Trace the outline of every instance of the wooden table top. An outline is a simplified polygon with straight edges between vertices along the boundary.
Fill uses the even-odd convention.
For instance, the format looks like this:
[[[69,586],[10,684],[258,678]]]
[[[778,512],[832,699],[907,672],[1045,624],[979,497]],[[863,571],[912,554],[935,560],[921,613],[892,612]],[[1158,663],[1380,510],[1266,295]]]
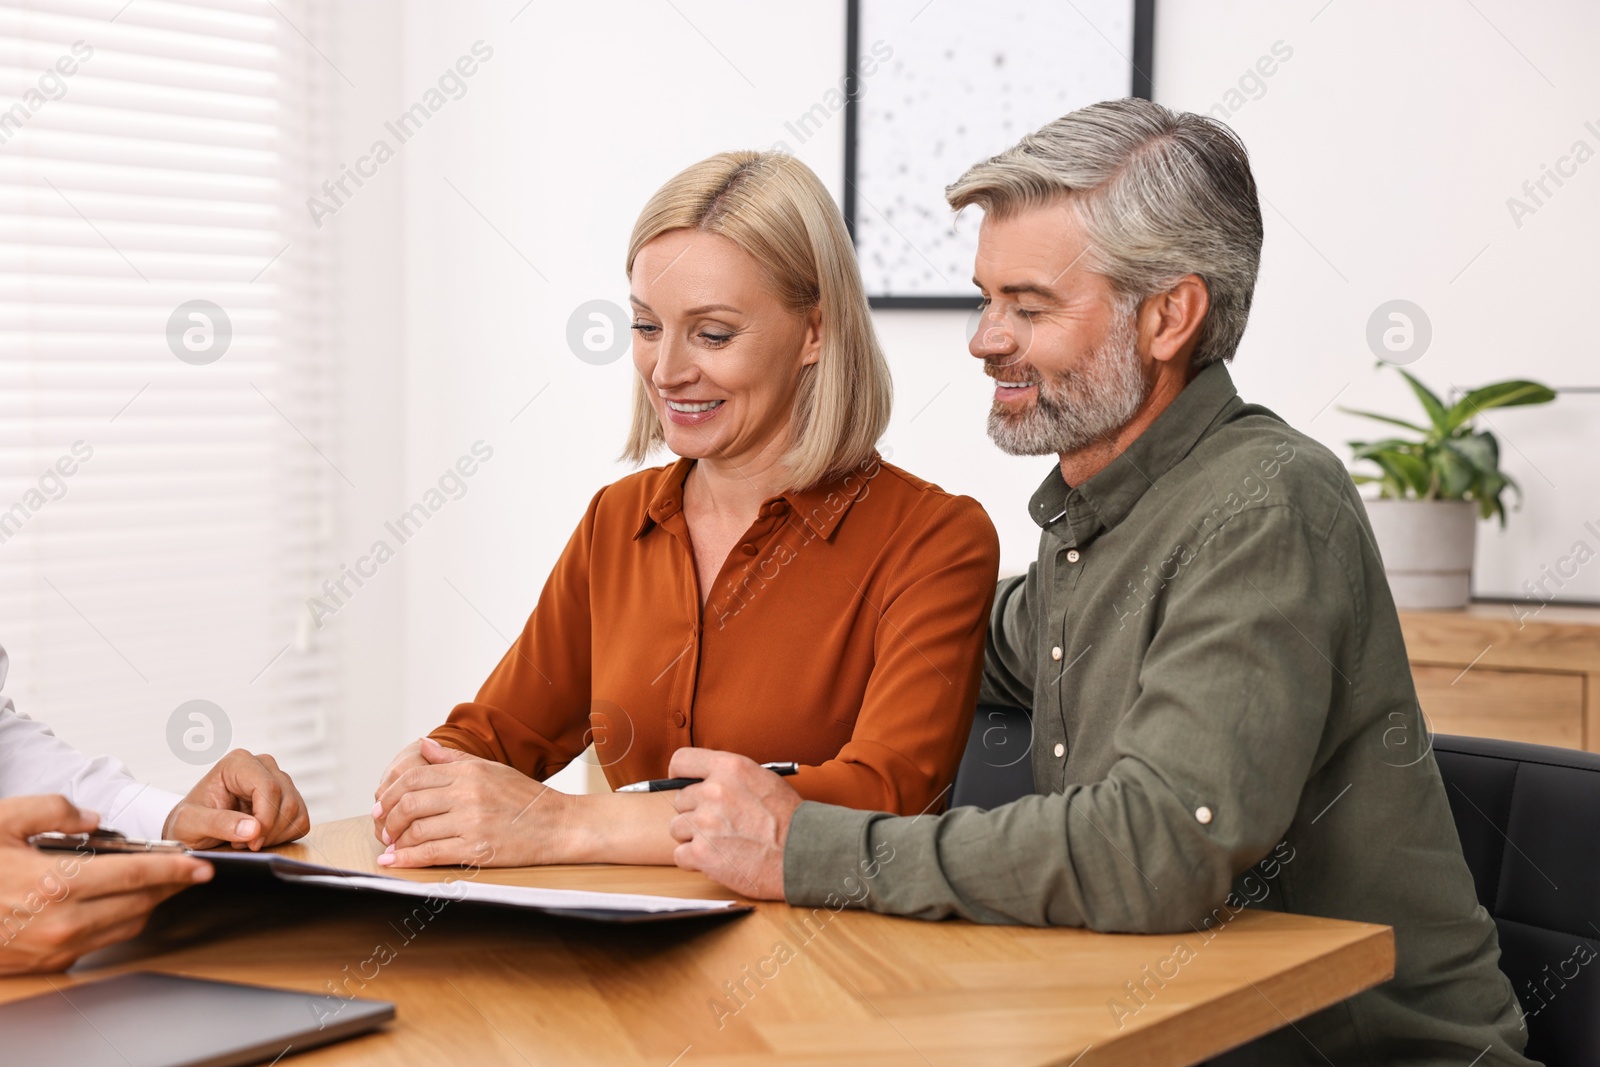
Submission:
[[[152,970],[392,1001],[398,1016],[384,1031],[292,1056],[295,1067],[355,1064],[390,1065],[613,1064],[631,1067],[741,1067],[752,1064],[827,1067],[866,1062],[891,1066],[1191,1064],[1380,983],[1393,975],[1393,931],[1382,926],[1247,910],[1213,934],[1140,936],[918,920],[763,903],[744,916],[632,926],[606,926],[452,903],[434,915],[417,900],[333,892],[244,901],[199,886],[166,904],[140,939],[85,959],[67,974],[0,979],[0,1002],[129,970]],[[565,866],[481,870],[478,879],[509,884],[723,898],[734,895],[696,874],[672,868]],[[303,842],[280,849],[293,857],[346,868],[379,871],[369,819],[352,819],[317,826]],[[457,868],[402,873],[420,881],[461,876]]]

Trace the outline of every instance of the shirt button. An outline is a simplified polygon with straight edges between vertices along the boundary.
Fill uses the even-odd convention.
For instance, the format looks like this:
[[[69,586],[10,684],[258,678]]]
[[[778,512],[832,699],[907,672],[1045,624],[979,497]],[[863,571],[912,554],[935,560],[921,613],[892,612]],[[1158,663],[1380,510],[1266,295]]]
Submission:
[[[1075,549],[1068,551],[1066,557],[1069,563],[1076,563],[1080,560],[1081,556],[1080,552]]]
[[[788,507],[787,503],[783,501],[775,501],[770,506],[770,515],[782,515],[787,511]]]
[[[757,547],[754,543],[747,542],[741,545],[741,550],[745,555],[750,556],[756,555]]]
[[[1207,825],[1213,820],[1213,811],[1207,806],[1202,805],[1195,810],[1195,817],[1200,824]]]
[[[1063,659],[1063,651],[1060,646],[1056,646],[1051,649],[1051,658],[1056,661]]]
[[[1061,743],[1057,743],[1054,747],[1054,755],[1058,758],[1064,757],[1065,752],[1065,746]]]
[[[674,711],[671,717],[671,721],[675,727],[683,727],[686,722],[686,718],[681,711]]]

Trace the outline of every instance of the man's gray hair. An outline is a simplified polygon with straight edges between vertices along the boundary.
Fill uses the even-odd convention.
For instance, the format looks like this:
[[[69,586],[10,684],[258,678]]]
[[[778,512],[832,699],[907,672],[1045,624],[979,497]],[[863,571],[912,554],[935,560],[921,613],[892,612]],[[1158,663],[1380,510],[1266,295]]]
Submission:
[[[1142,298],[1167,290],[1183,275],[1197,274],[1206,285],[1210,303],[1190,365],[1197,367],[1232,358],[1244,333],[1259,265],[1264,224],[1245,146],[1228,126],[1204,115],[1174,111],[1147,100],[1132,98],[1097,103],[1058,118],[998,155],[975,165],[946,190],[947,201],[958,210],[974,203],[996,218],[1066,198],[1076,211],[1090,243],[1084,261],[1088,269],[1106,276],[1121,296]]]

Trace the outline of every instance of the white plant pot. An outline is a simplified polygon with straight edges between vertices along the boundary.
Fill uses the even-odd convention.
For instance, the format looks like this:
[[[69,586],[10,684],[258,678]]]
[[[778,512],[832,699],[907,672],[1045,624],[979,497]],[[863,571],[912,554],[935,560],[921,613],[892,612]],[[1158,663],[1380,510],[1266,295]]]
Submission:
[[[1466,607],[1471,596],[1471,573],[1474,560],[1478,505],[1471,501],[1434,501],[1375,499],[1364,502],[1397,608],[1404,610],[1451,610]]]

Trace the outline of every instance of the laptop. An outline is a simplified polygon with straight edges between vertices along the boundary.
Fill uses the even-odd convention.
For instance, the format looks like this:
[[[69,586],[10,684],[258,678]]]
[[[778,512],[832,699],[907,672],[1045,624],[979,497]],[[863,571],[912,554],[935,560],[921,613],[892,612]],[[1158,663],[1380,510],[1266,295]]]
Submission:
[[[272,1063],[282,1057],[370,1031],[395,1018],[394,1004],[148,972],[135,972],[0,1004],[0,1044],[5,1062],[38,1067],[235,1067]]]

